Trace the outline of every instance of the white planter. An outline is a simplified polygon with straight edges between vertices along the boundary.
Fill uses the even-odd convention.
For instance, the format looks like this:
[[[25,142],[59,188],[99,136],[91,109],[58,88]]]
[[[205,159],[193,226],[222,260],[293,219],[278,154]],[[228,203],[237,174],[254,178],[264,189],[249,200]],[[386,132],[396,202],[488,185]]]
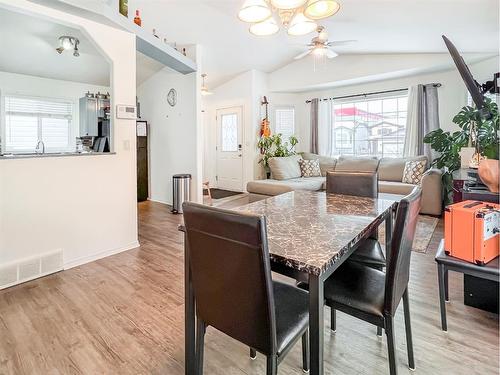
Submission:
[[[469,168],[470,162],[475,152],[475,148],[473,147],[463,147],[460,151],[459,153],[461,161],[461,168]]]

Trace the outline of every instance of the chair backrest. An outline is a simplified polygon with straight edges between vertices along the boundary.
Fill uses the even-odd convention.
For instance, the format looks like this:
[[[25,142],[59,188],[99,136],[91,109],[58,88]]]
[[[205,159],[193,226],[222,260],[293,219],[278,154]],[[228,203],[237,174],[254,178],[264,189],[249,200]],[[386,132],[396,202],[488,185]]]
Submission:
[[[335,171],[331,172],[327,172],[326,185],[326,192],[328,193],[350,195],[376,198],[378,195],[378,178],[377,173],[369,172],[346,172]]]
[[[215,208],[187,202],[183,204],[184,217],[194,293],[196,300],[196,314],[206,324],[212,326],[248,346],[268,355],[276,353],[276,322],[273,289],[268,248],[265,217]]]
[[[397,210],[391,244],[391,249],[388,255],[386,274],[385,297],[385,301],[384,312],[393,316],[406,289],[409,281],[411,251],[420,209],[421,205],[421,188],[416,186],[411,193],[400,201]]]

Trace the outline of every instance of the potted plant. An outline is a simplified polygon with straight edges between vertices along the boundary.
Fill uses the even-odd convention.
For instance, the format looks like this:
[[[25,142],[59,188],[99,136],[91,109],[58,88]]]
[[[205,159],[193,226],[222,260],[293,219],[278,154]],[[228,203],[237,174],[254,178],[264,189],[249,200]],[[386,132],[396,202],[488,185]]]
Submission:
[[[270,158],[275,157],[284,157],[294,155],[296,154],[295,147],[298,143],[297,137],[293,135],[289,137],[288,141],[283,141],[281,133],[273,135],[260,137],[257,146],[260,150],[262,156],[259,162],[262,164],[266,172],[266,177],[270,179],[270,170],[268,162]]]
[[[431,164],[436,167],[443,170],[442,178],[445,203],[449,203],[451,193],[453,188],[452,183],[453,182],[452,173],[461,168],[460,151],[463,147],[467,147],[471,143],[475,148],[477,154],[490,159],[498,159],[499,135],[498,137],[499,125],[499,117],[497,104],[489,98],[485,98],[485,109],[491,113],[491,118],[487,119],[482,117],[479,110],[470,106],[463,107],[459,113],[453,118],[453,122],[459,126],[460,130],[451,133],[438,129],[427,134],[424,138],[424,143],[430,144],[431,148],[439,153],[439,156],[434,159]]]

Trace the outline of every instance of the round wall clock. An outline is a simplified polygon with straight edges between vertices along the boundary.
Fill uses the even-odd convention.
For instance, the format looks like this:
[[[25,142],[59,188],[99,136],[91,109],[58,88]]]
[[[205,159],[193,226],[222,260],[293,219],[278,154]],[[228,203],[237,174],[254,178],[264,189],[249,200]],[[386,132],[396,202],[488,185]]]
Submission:
[[[173,88],[168,92],[167,96],[167,100],[170,106],[174,107],[176,105],[177,101],[177,93],[175,89]]]

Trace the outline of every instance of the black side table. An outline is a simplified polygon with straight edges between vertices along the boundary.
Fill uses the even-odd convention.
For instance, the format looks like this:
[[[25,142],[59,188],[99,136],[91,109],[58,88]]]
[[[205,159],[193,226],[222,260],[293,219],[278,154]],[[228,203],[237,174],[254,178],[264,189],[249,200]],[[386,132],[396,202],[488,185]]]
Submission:
[[[496,283],[496,291],[491,289],[487,292],[491,294],[495,294],[497,307],[496,308],[498,313],[498,284],[500,280],[499,257],[496,258],[484,266],[481,266],[471,263],[446,255],[444,251],[444,239],[440,243],[435,259],[437,263],[438,273],[439,293],[442,331],[447,331],[447,322],[445,301],[449,301],[448,288],[448,271],[453,271],[463,273],[465,277],[467,275],[491,281]]]

